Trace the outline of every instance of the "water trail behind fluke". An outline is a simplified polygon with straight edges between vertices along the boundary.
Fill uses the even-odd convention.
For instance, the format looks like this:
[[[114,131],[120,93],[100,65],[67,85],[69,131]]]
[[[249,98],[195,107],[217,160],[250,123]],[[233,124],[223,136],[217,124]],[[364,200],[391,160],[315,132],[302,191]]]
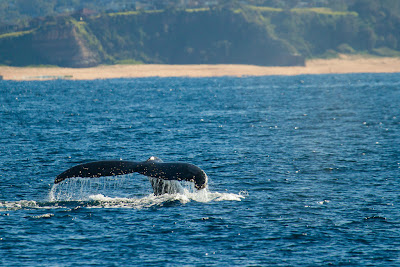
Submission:
[[[137,177],[132,178],[128,176],[110,177],[103,177],[94,179],[76,178],[71,178],[64,182],[58,184],[54,184],[49,192],[48,201],[53,202],[83,201],[87,202],[87,207],[96,208],[139,208],[150,207],[155,205],[160,206],[170,202],[178,202],[184,204],[193,201],[199,202],[222,201],[240,201],[244,198],[244,194],[240,193],[239,194],[211,192],[206,188],[198,191],[191,182],[179,181],[166,181],[154,178],[148,178],[150,182],[144,182],[144,179],[137,179],[133,182]],[[156,187],[159,192],[169,192],[158,195],[153,194],[152,186]]]

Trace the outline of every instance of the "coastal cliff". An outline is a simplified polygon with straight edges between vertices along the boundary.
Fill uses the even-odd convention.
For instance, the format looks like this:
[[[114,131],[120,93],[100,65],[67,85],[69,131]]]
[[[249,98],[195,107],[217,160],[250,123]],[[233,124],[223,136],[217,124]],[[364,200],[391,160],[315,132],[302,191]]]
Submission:
[[[341,1],[340,6],[331,4],[326,7],[292,7],[288,2],[282,6],[283,0],[270,6],[258,5],[234,1],[223,1],[218,5],[211,6],[207,5],[201,8],[185,8],[180,5],[154,6],[146,8],[122,7],[115,9],[98,8],[94,10],[78,9],[75,2],[75,9],[61,13],[56,12],[44,17],[32,17],[30,21],[20,21],[18,25],[6,24],[12,20],[0,19],[3,23],[0,27],[0,64],[13,66],[52,65],[67,67],[90,67],[103,64],[244,64],[266,66],[305,66],[305,59],[326,58],[337,58],[340,54],[355,55],[370,55],[384,57],[400,57],[400,28],[399,3],[391,0],[390,6],[386,0],[373,1],[355,0],[349,3]],[[49,1],[40,1],[49,7]]]
[[[146,63],[189,64],[247,64],[269,66],[281,66],[304,65],[304,58],[298,54],[297,50],[286,42],[272,35],[267,28],[247,19],[243,13],[226,10],[188,11],[171,11],[156,13],[143,13],[139,14],[131,13],[108,14],[92,19],[88,23],[97,39],[101,42],[107,54],[111,56],[117,61],[129,59]]]
[[[98,65],[101,61],[101,57],[97,48],[95,47],[90,47],[88,42],[84,37],[85,35],[81,33],[79,27],[71,23],[61,25],[56,24],[36,32],[33,36],[32,41],[32,52],[38,56],[43,64],[55,65],[69,67],[90,67]]]
[[[128,12],[105,14],[92,17],[79,18],[72,16],[65,16],[46,20],[33,29],[10,34],[0,35],[0,64],[20,66],[29,65],[53,65],[67,67],[89,67],[101,64],[128,63],[200,64],[248,64],[268,66],[283,66],[304,65],[304,57],[292,46],[287,42],[273,35],[265,26],[248,19],[242,12],[235,12],[231,10],[205,10],[189,12],[183,10],[179,11],[141,12]]]
[[[83,32],[83,28],[78,26],[70,20],[57,21],[59,23],[51,23],[47,24],[42,27],[29,31],[23,32],[19,32],[6,36],[0,37],[0,60],[3,64],[19,66],[34,65],[53,65],[67,67],[90,67],[98,65],[103,59],[101,51],[98,47],[91,45],[87,38],[88,32]]]

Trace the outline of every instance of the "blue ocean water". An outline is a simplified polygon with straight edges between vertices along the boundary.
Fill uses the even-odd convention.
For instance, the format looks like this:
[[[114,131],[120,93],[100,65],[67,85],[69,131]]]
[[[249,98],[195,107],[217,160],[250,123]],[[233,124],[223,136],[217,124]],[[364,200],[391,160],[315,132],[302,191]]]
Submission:
[[[103,266],[248,265],[371,265],[394,266],[400,263],[400,74],[351,74],[347,75],[322,75],[253,77],[191,78],[155,78],[82,81],[42,81],[22,82],[0,81],[0,266],[54,266],[99,265]],[[190,162],[204,169],[210,179],[208,188],[198,192],[185,183],[185,193],[170,195],[154,196],[148,179],[136,173],[115,178],[77,179],[67,184],[53,185],[54,178],[63,171],[77,164],[104,159],[144,160],[154,155],[166,161]]]

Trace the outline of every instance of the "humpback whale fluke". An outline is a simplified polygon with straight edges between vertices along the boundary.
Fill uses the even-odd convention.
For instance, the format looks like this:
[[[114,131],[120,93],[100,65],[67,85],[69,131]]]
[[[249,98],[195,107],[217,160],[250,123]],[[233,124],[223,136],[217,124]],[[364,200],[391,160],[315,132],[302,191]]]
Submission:
[[[177,162],[171,163],[165,163],[160,159],[156,157],[151,157],[147,160],[142,162],[116,160],[98,161],[77,165],[65,171],[56,177],[54,183],[56,184],[61,182],[68,178],[80,177],[83,178],[93,178],[105,176],[111,176],[122,175],[136,172],[152,178],[156,178],[160,181],[157,183],[152,183],[154,193],[157,195],[169,192],[161,192],[159,188],[154,188],[158,185],[161,186],[163,180],[173,180],[193,182],[196,189],[200,190],[206,187],[208,178],[205,172],[201,169],[193,164]]]

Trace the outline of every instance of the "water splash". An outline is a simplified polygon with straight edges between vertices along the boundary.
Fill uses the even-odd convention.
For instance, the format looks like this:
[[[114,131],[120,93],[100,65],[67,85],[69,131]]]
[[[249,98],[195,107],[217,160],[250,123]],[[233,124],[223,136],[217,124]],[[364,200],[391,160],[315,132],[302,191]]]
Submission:
[[[167,180],[159,179],[151,177],[148,177],[149,180],[151,184],[155,195],[170,194],[184,193],[183,192],[184,190],[179,181],[173,180]]]
[[[185,204],[192,201],[205,203],[215,201],[240,201],[245,198],[247,193],[240,192],[239,194],[229,193],[210,192],[208,188],[197,190],[191,182],[168,181],[158,184],[159,181],[152,181],[150,177],[150,185],[151,184],[162,186],[161,190],[169,193],[158,195],[154,195],[149,183],[143,183],[143,179],[132,179],[125,176],[123,177],[104,177],[95,179],[71,178],[64,182],[53,185],[45,201],[43,202],[30,200],[26,200],[3,202],[0,201],[0,211],[7,211],[25,209],[70,209],[75,207],[96,208],[130,208],[141,209],[156,206],[160,207],[172,204]]]
[[[131,183],[135,179],[130,179],[124,176],[120,177],[103,177],[95,179],[75,178],[71,178],[61,183],[53,184],[48,196],[48,201],[54,202],[57,201],[87,201],[91,199],[90,196],[98,194],[104,194],[111,197],[133,197],[137,191],[147,192],[140,187],[139,183],[135,184]]]
[[[0,201],[0,212],[16,210],[25,209],[41,208],[40,207],[36,201],[30,200],[31,201],[25,200],[22,200],[18,201]]]

